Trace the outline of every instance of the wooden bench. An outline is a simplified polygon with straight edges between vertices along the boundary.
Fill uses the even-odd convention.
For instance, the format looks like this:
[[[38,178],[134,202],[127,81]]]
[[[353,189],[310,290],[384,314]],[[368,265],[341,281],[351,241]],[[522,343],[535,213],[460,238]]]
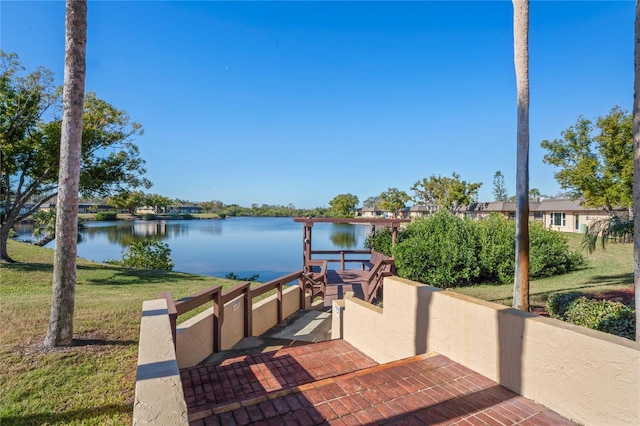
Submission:
[[[364,300],[370,303],[376,298],[378,291],[382,286],[384,276],[390,276],[395,274],[395,263],[393,258],[372,250],[370,262],[363,264],[363,270],[366,265],[369,268],[369,272],[361,284],[364,296]]]
[[[327,280],[327,266],[328,262],[325,260],[308,260],[305,271],[314,283],[313,288],[313,297],[322,293],[323,297],[326,292]]]
[[[382,260],[386,260],[393,259],[389,256],[387,256],[382,253],[378,252],[373,249],[371,251],[370,258],[368,261],[364,261],[362,264],[362,270],[372,270],[377,263]]]

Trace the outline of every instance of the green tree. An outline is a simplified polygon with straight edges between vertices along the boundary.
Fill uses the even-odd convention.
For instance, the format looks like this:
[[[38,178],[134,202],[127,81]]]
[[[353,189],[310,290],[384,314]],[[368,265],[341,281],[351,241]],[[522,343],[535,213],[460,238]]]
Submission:
[[[366,208],[376,208],[380,207],[381,202],[381,198],[378,194],[378,196],[372,196],[366,199],[363,203],[363,207]]]
[[[414,197],[414,201],[421,205],[435,205],[440,209],[447,210],[455,214],[464,206],[476,201],[478,191],[483,183],[471,183],[460,179],[460,175],[454,172],[451,177],[444,177],[433,175],[428,178],[424,178],[413,185],[411,189],[415,193]]]
[[[513,308],[529,311],[529,257],[530,253],[529,240],[529,122],[529,47],[528,43],[529,29],[529,0],[512,0],[513,6],[514,59],[517,95],[517,162],[516,185],[516,207],[515,266],[515,276],[513,294]]]
[[[173,201],[168,197],[163,196],[158,194],[146,194],[144,197],[144,203],[146,206],[153,207],[156,214],[161,213],[165,211],[173,205]]]
[[[495,201],[507,201],[509,197],[507,188],[504,176],[500,171],[496,171],[493,178],[493,194]]]
[[[156,242],[148,239],[137,242],[132,242],[127,250],[123,254],[121,262],[110,262],[113,263],[119,263],[128,267],[140,269],[165,270],[173,270],[174,264],[171,258],[171,250],[167,244],[160,242]]]
[[[348,193],[346,194],[340,194],[335,197],[330,201],[329,200],[329,205],[334,215],[339,216],[352,216],[355,212],[356,207],[359,201],[357,196]]]
[[[562,132],[560,139],[542,141],[541,146],[548,151],[543,160],[547,164],[561,168],[554,176],[559,184],[571,194],[572,198],[582,198],[586,206],[599,207],[611,211],[615,208],[632,206],[633,174],[633,136],[631,115],[616,106],[607,115],[599,117],[595,123],[581,116],[574,125]]]
[[[411,198],[406,192],[398,190],[398,189],[394,187],[392,188],[388,188],[388,190],[380,194],[380,207],[393,213],[394,218],[397,217],[399,212],[403,210],[406,206],[406,204]]]
[[[143,206],[145,203],[145,194],[141,191],[123,191],[112,196],[107,199],[107,204],[115,208],[115,209],[127,211],[132,214],[135,214],[136,209]]]
[[[0,262],[11,262],[6,243],[10,230],[16,222],[34,213],[40,206],[58,195],[58,175],[60,163],[60,144],[62,132],[62,120],[46,121],[41,117],[54,106],[59,106],[60,94],[56,91],[50,74],[40,69],[24,77],[20,75],[20,67],[16,56],[0,53],[2,65],[0,80],[0,99],[4,99],[0,111],[0,120],[4,133],[1,140],[2,162],[0,187],[6,211],[0,229]],[[105,196],[130,188],[151,185],[145,177],[144,161],[140,158],[138,148],[130,139],[142,133],[141,125],[131,121],[125,111],[119,110],[89,92],[84,96],[84,111],[82,117],[82,145],[80,167],[79,191],[84,197]],[[36,198],[36,203],[26,205]]]

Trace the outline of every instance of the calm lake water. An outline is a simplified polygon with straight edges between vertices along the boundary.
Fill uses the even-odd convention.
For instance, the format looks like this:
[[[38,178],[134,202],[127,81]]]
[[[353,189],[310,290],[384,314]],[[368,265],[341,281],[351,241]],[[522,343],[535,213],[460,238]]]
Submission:
[[[236,217],[223,220],[193,220],[93,222],[85,222],[86,229],[78,246],[78,256],[99,262],[111,259],[120,259],[123,251],[131,242],[149,238],[169,244],[176,271],[220,277],[232,272],[241,277],[259,274],[259,281],[267,281],[302,268],[302,224],[294,222],[292,218],[263,218]],[[366,225],[318,223],[313,226],[313,250],[362,249],[370,228]],[[18,229],[21,240],[31,239],[31,227],[24,225]],[[55,241],[45,247],[55,248]],[[335,263],[329,266],[338,267]]]

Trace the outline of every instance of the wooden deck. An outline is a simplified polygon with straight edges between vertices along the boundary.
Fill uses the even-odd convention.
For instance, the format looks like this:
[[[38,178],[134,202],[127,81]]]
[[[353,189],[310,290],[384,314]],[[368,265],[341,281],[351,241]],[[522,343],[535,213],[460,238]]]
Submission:
[[[362,299],[364,299],[364,295],[361,283],[366,278],[370,271],[362,270],[327,270],[327,283],[326,292],[324,296],[324,306],[332,306],[333,300],[342,299],[347,292],[354,292],[355,297]]]

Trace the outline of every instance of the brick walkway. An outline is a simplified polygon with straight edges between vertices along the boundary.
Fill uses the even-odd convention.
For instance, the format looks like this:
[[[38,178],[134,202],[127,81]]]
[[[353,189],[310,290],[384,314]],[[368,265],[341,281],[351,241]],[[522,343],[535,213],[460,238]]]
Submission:
[[[483,425],[571,425],[575,424],[544,407],[499,386],[494,382],[440,355],[428,354],[386,364],[379,365],[344,341],[336,340],[286,349],[279,351],[229,359],[218,365],[199,366],[181,371],[191,425],[244,425],[251,424],[274,425],[349,425],[368,424],[419,425],[430,424]]]

